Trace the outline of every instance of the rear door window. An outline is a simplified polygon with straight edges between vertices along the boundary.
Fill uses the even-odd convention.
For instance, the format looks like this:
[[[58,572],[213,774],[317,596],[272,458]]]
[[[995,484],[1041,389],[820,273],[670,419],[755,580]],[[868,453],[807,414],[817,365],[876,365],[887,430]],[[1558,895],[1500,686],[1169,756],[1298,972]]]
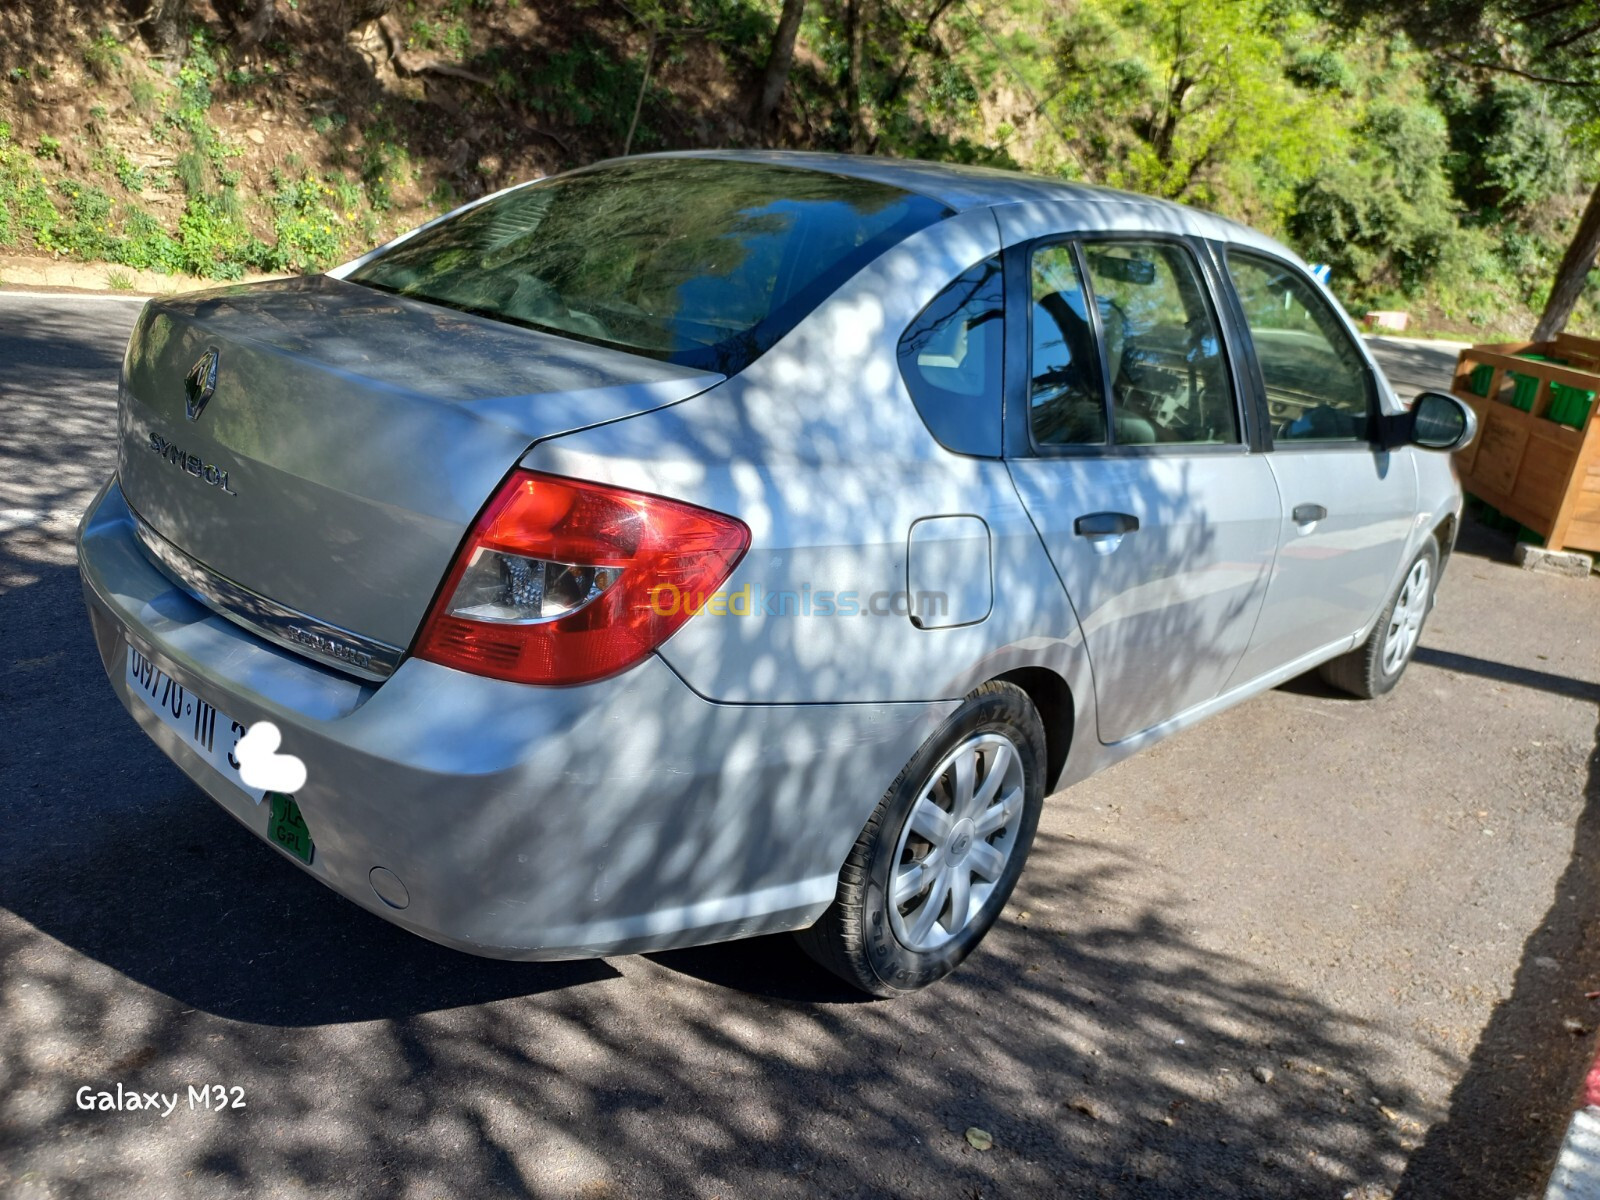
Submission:
[[[1083,250],[1102,331],[1112,400],[1114,441],[1119,445],[1236,444],[1241,440],[1237,410],[1217,324],[1195,259],[1185,247],[1171,242],[1085,242]]]
[[[1043,446],[1105,445],[1107,438],[1106,403],[1085,292],[1072,245],[1060,244],[1036,248],[1031,257],[1030,299],[1029,417],[1034,441]]]
[[[764,352],[853,274],[897,242],[951,214],[939,202],[892,186],[818,171],[716,159],[662,158],[618,162],[566,175],[504,194],[417,234],[348,274],[349,281],[413,298],[697,368],[735,373]]]

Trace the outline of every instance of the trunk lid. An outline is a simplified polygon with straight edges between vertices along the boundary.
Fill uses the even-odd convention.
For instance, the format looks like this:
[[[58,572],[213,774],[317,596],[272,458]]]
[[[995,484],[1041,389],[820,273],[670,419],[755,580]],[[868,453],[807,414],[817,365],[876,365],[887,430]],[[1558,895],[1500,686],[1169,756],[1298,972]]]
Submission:
[[[308,654],[352,669],[362,664],[342,643],[408,647],[474,516],[533,442],[683,400],[723,377],[417,302],[323,276],[201,293],[148,304],[130,340],[120,397],[120,482],[147,545],[183,580],[226,614]],[[202,386],[214,380],[214,391],[200,404]],[[383,675],[381,663],[363,673]]]

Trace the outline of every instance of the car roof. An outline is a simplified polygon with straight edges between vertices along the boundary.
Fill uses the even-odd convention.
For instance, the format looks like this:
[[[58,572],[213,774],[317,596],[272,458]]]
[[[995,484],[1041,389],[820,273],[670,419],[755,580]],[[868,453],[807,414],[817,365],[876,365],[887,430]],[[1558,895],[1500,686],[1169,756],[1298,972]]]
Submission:
[[[1209,212],[1165,200],[1095,184],[1075,182],[997,168],[919,160],[804,151],[723,149],[669,152],[639,157],[708,158],[807,169],[873,181],[924,195],[958,212],[976,208],[1042,202],[1076,205],[1115,205],[1125,209],[1164,213],[1160,226],[1168,229],[1175,223],[1192,235],[1261,249],[1304,265],[1299,256],[1275,240],[1247,226]]]

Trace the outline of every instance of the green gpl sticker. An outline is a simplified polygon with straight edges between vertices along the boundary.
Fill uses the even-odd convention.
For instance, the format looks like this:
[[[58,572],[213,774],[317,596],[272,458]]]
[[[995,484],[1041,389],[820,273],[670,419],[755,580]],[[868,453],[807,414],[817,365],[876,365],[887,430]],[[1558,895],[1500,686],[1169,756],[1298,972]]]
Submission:
[[[307,825],[299,807],[292,796],[278,792],[267,792],[264,798],[270,805],[267,833],[269,839],[309,865],[313,860],[314,844]]]

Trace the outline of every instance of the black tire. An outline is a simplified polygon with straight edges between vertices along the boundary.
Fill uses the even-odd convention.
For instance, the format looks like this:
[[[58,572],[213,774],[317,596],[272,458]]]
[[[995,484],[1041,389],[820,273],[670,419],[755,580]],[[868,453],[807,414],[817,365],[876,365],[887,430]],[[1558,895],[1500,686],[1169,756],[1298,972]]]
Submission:
[[[812,927],[794,935],[808,954],[829,971],[870,995],[888,997],[918,990],[948,975],[970,954],[997,919],[1019,878],[1034,836],[1043,802],[1046,752],[1042,721],[1026,693],[1013,684],[993,681],[978,688],[920,748],[888,790],[858,838],[841,871],[835,901]],[[955,904],[947,892],[939,902],[943,923],[936,912],[931,936],[949,938],[934,948],[915,948],[895,928],[908,922],[903,908],[892,917],[889,909],[890,879],[898,869],[920,867],[913,848],[919,837],[907,827],[924,792],[955,807],[955,767],[939,770],[949,756],[972,743],[975,769],[1002,770],[995,792],[1021,793],[1020,810],[1004,825],[984,835],[978,825],[963,833],[959,821],[951,825],[951,840],[942,853],[958,865],[966,861],[970,886],[968,912],[984,886],[989,889],[975,913],[954,933],[945,933],[944,924],[954,923]],[[994,880],[980,880],[976,844],[980,839],[1005,856]],[[944,872],[923,872],[935,881],[911,899],[913,909],[933,903]],[[1012,760],[991,734],[1008,741],[1021,771],[1020,786],[1010,774]]]
[[[1440,554],[1435,539],[1429,537],[1407,567],[1404,575],[1366,642],[1346,654],[1325,663],[1319,668],[1320,676],[1330,685],[1361,699],[1374,699],[1391,691],[1403,675],[1413,655],[1427,616],[1431,609],[1439,575]],[[1396,621],[1396,614],[1413,580],[1419,563],[1426,563],[1426,581],[1420,601],[1422,606],[1415,632],[1415,638],[1400,657],[1397,665],[1385,666],[1385,650]]]

